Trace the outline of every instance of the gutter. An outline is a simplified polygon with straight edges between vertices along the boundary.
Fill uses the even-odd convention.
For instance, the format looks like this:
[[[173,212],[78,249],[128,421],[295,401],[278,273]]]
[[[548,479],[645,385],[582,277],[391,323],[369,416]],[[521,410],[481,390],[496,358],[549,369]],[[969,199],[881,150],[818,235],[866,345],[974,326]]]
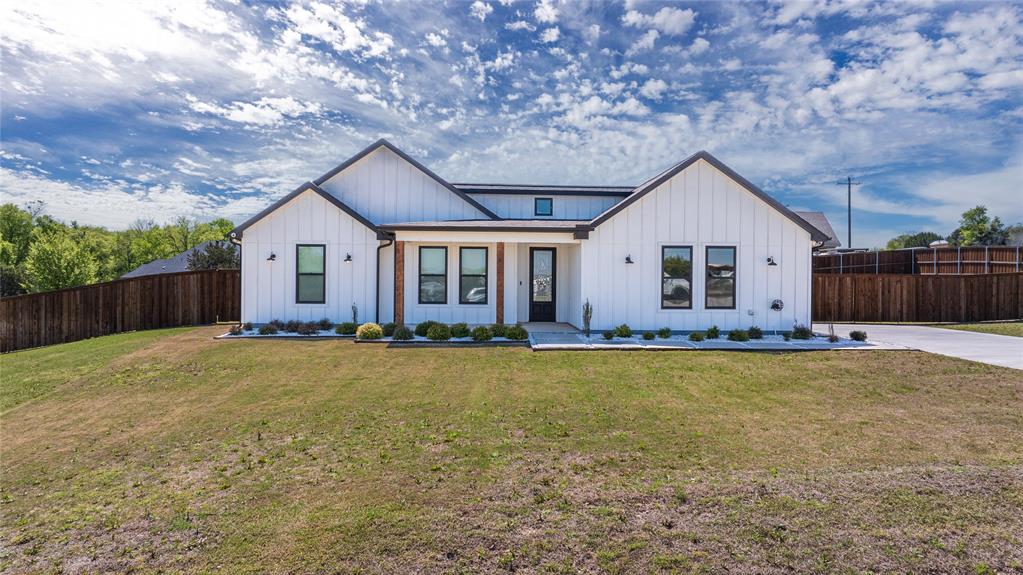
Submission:
[[[379,315],[380,305],[380,288],[379,290],[381,250],[386,247],[390,246],[394,244],[394,239],[393,236],[386,240],[387,243],[378,245],[376,252],[376,270],[375,317],[377,323],[381,325],[381,320]]]

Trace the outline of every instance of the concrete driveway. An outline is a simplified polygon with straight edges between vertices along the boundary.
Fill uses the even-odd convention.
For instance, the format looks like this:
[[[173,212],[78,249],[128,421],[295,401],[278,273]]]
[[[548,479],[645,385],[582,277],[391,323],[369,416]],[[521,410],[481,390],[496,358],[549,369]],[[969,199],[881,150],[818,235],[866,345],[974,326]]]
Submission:
[[[850,330],[862,330],[868,334],[868,341],[882,342],[938,354],[1005,367],[1023,370],[1023,338],[912,325],[838,324],[834,324],[836,333],[846,337]],[[814,324],[813,329],[818,332],[828,333],[828,324]]]

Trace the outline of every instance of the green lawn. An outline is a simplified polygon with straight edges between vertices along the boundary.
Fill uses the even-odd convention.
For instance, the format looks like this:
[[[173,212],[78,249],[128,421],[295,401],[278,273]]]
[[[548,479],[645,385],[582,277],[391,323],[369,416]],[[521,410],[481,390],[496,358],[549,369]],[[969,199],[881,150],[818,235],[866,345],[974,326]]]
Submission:
[[[522,348],[394,349],[345,341],[213,341],[221,327],[116,336],[0,356],[3,410],[0,414],[0,572],[436,573],[829,572],[1010,572],[1023,567],[1023,373],[919,352],[822,352],[783,354],[708,352],[532,352]]]
[[[968,331],[1018,337],[1023,337],[1023,322],[990,322],[988,323],[956,324],[942,324],[932,326],[937,328]]]

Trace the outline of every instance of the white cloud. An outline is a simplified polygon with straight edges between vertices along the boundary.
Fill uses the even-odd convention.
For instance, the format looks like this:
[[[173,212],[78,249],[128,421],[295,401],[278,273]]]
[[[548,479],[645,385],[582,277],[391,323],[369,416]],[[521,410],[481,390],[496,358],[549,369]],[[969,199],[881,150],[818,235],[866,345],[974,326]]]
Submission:
[[[689,55],[698,55],[703,53],[709,48],[710,44],[707,40],[702,37],[697,37],[693,42],[691,46],[688,50]]]
[[[656,30],[649,30],[634,42],[626,52],[626,56],[634,56],[638,54],[652,50],[659,36],[659,32]]]
[[[523,20],[518,20],[520,21],[511,22],[505,25],[505,29],[512,31],[519,31],[524,30],[532,32],[536,30],[536,27],[528,22]]]
[[[477,18],[482,22],[493,12],[493,8],[488,4],[480,0],[475,0],[470,7],[470,12],[473,17]]]
[[[428,44],[435,47],[443,47],[447,45],[446,39],[442,36],[435,33],[431,32],[426,34],[425,38]]]
[[[648,79],[642,86],[640,89],[640,94],[648,99],[659,100],[663,94],[668,88],[668,84],[660,79]]]
[[[621,20],[626,26],[637,27],[651,27],[669,36],[677,36],[685,34],[693,25],[697,14],[691,9],[682,10],[674,7],[664,7],[651,16],[635,10],[628,10]]]
[[[602,30],[600,25],[596,24],[592,24],[585,30],[584,35],[585,39],[590,43],[596,42],[599,38],[601,34]]]
[[[540,38],[541,42],[546,43],[550,43],[555,42],[559,39],[560,35],[560,29],[557,27],[553,27],[547,29],[542,32]]]
[[[551,0],[540,0],[536,5],[534,12],[534,17],[537,22],[548,24],[552,24],[558,22],[559,10],[552,4]]]
[[[300,102],[289,96],[284,98],[271,98],[265,97],[255,102],[233,102],[226,106],[222,106],[199,101],[191,96],[190,108],[197,112],[216,115],[234,122],[264,126],[280,124],[286,118],[294,118],[307,114],[318,114],[322,108],[320,104],[312,102]]]
[[[640,75],[647,75],[650,69],[645,65],[632,62],[626,62],[616,68],[612,68],[609,74],[613,79],[619,79],[631,74]]]

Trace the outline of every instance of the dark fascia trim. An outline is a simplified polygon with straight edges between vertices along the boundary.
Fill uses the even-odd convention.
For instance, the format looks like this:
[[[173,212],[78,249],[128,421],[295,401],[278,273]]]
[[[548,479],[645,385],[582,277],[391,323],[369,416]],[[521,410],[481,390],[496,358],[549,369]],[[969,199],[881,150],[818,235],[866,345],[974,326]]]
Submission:
[[[426,226],[408,226],[397,224],[382,224],[379,229],[390,232],[401,231],[456,231],[479,232],[519,232],[566,233],[573,233],[578,231],[578,225],[576,228],[558,227],[532,227],[510,226],[454,226],[448,225]],[[584,226],[588,230],[588,226]]]
[[[704,160],[762,200],[802,228],[808,232],[814,241],[824,241],[828,239],[826,235],[762,190],[750,182],[706,151],[701,150],[676,165],[651,182],[633,192],[630,196],[610,208],[592,220],[589,225],[591,230],[608,220],[645,195],[698,161]]]
[[[450,191],[471,205],[489,218],[495,220],[501,219],[499,216],[462,191],[453,186],[428,168],[395,146],[385,139],[381,138],[344,162],[312,182],[318,186],[322,184],[381,147],[385,147],[436,181]]]
[[[306,182],[231,231],[227,236],[233,241],[240,239],[244,230],[267,216],[305,191],[312,191],[319,195],[377,234],[377,239],[388,239],[388,237],[381,237],[381,230],[371,222],[339,199],[321,188],[316,183]]]

